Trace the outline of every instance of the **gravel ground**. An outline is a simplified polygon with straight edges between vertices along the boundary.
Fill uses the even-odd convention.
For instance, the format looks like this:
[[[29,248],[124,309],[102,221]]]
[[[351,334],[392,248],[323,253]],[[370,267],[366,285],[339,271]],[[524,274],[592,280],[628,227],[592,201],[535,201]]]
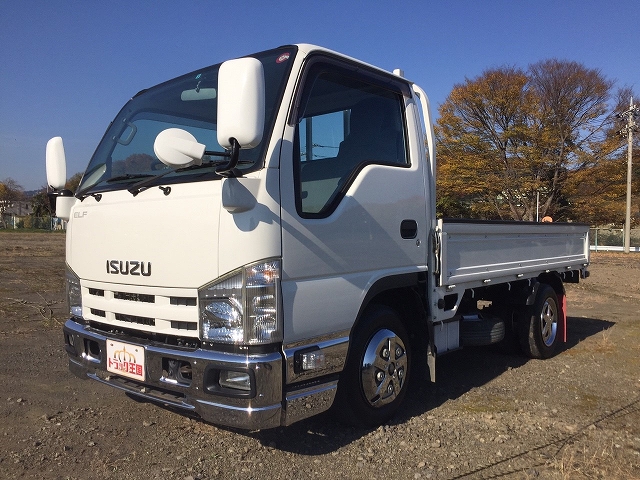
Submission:
[[[0,472],[8,478],[121,479],[155,478],[188,480],[218,478],[233,479],[345,478],[484,479],[492,478],[525,479],[640,479],[640,307],[640,255],[596,253],[592,255],[591,277],[578,285],[568,285],[569,340],[556,357],[543,361],[531,360],[485,348],[470,348],[438,358],[437,385],[415,376],[404,409],[388,424],[370,431],[343,426],[326,413],[287,428],[250,432],[223,429],[151,404],[138,402],[106,386],[78,379],[68,372],[61,331],[64,315],[64,234],[54,233],[21,233],[0,231],[0,358],[4,366],[0,371]]]

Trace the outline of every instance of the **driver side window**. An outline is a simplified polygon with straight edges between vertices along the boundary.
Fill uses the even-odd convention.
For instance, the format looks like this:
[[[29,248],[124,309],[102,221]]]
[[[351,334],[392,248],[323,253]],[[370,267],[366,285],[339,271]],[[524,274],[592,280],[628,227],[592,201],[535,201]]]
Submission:
[[[327,216],[333,211],[360,170],[368,164],[407,166],[403,109],[403,98],[400,92],[373,82],[366,76],[360,77],[356,72],[327,65],[317,64],[312,67],[306,79],[307,85],[302,101],[305,110],[299,116],[296,132],[296,190],[298,210],[302,217],[317,218]]]

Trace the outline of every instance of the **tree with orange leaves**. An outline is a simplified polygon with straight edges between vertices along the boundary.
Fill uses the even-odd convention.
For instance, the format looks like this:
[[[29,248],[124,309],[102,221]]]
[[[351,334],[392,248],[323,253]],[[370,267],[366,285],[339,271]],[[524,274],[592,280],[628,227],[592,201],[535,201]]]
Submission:
[[[623,143],[613,135],[614,123],[609,104],[613,83],[598,70],[587,68],[576,62],[548,60],[530,66],[527,71],[509,67],[488,70],[478,77],[455,86],[439,110],[440,116],[436,130],[439,152],[438,192],[440,213],[444,216],[466,213],[476,218],[531,220],[548,215],[560,220],[578,220],[577,210],[571,208],[569,178],[579,179],[579,172],[590,169],[612,158]]]

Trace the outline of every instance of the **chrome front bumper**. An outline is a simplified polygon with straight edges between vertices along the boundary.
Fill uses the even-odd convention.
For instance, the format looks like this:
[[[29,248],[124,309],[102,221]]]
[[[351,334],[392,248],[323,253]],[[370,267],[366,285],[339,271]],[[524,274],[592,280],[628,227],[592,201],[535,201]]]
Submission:
[[[191,350],[169,346],[159,347],[131,339],[112,338],[143,347],[145,354],[146,380],[142,383],[107,371],[106,344],[110,338],[70,319],[64,325],[65,348],[69,356],[69,370],[80,378],[96,380],[147,400],[194,413],[210,423],[251,430],[270,428],[290,424],[328,409],[333,402],[337,385],[337,379],[286,390],[283,377],[284,364],[281,352],[247,355],[219,352],[201,349]],[[217,373],[225,370],[249,372],[252,380],[251,392],[217,388]],[[190,366],[190,374],[188,379],[167,378],[165,366],[170,361]]]

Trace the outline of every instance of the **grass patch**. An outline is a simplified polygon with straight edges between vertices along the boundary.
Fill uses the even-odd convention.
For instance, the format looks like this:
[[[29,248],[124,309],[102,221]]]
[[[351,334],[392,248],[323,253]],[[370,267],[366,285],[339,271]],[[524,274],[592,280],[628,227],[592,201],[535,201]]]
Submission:
[[[607,353],[612,353],[616,350],[616,346],[611,337],[611,329],[605,329],[596,337],[594,348],[590,349],[592,352],[604,354]]]
[[[559,472],[560,478],[564,480],[583,479],[611,479],[640,480],[640,473],[633,462],[621,455],[622,446],[611,442],[597,447],[578,444],[566,446],[552,464],[553,468]]]

